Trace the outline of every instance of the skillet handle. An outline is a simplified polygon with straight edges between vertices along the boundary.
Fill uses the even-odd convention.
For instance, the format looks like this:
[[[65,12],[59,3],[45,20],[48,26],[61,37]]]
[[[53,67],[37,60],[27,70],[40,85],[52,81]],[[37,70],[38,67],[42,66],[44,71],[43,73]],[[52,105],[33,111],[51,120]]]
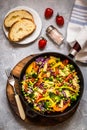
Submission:
[[[75,57],[70,53],[69,52],[68,56],[73,59]]]
[[[37,117],[38,116],[37,113],[36,113],[29,107],[27,107],[26,110],[26,115],[31,118],[32,118],[32,119]]]
[[[69,57],[74,58],[77,53],[81,50],[81,47],[77,41],[76,41],[69,54],[68,55]]]

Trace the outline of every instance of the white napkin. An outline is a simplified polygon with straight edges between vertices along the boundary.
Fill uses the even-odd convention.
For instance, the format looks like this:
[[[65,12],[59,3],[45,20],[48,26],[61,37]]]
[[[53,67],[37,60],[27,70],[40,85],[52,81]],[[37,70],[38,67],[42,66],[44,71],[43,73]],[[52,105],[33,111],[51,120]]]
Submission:
[[[78,41],[82,49],[81,50],[75,57],[75,60],[77,60],[84,63],[85,62],[87,62],[87,0],[75,0],[75,5],[74,3],[73,9],[72,11],[70,20],[68,24],[67,32],[67,36],[66,40],[69,44],[72,48],[76,40]]]

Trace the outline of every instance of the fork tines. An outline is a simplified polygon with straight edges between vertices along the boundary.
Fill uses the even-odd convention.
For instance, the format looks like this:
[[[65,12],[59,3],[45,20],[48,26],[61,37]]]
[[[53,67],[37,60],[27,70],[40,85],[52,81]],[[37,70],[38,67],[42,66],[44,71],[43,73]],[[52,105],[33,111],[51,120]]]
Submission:
[[[8,78],[9,76],[10,78],[11,72],[11,68],[7,68],[5,71],[5,72]]]

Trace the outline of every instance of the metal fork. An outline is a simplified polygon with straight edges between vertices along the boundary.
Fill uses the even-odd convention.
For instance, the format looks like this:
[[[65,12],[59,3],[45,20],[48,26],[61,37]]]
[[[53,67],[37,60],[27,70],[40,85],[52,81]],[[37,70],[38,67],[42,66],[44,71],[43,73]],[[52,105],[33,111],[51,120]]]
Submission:
[[[10,72],[10,69],[6,69],[5,72],[8,78],[9,85],[10,84],[13,88],[13,89],[15,96],[15,100],[17,104],[18,109],[21,119],[25,120],[26,116],[25,118],[25,113],[20,99],[19,95],[18,95],[14,86],[15,84],[15,80],[13,76],[13,75],[10,74],[11,70]]]

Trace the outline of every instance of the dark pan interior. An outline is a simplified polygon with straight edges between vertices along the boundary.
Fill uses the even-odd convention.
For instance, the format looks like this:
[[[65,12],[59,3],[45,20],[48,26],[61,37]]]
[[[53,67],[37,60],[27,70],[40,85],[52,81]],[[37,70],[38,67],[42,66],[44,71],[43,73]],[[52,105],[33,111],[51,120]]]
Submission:
[[[52,112],[48,114],[49,113],[45,113],[43,114],[32,109],[31,105],[29,103],[28,105],[24,98],[22,94],[21,92],[21,94],[23,101],[26,105],[27,109],[30,109],[30,107],[33,112],[38,114],[39,115],[49,117],[54,117],[58,116],[58,117],[69,114],[71,112],[75,110],[78,105],[81,99],[83,93],[84,87],[84,82],[82,73],[80,69],[77,65],[73,60],[73,59],[68,56],[65,55],[60,53],[50,52],[46,52],[48,53],[43,53],[38,55],[33,58],[28,62],[27,63],[24,67],[22,71],[20,76],[19,83],[20,85],[19,86],[21,91],[21,84],[20,84],[23,79],[23,77],[25,73],[26,69],[29,65],[29,64],[35,60],[37,58],[43,56],[49,56],[47,57],[52,56],[58,57],[62,60],[68,59],[69,61],[69,63],[73,64],[77,72],[77,74],[80,80],[80,84],[79,82],[80,86],[80,90],[79,95],[76,101],[69,107],[63,112],[61,113],[57,112],[53,112],[52,114]]]

